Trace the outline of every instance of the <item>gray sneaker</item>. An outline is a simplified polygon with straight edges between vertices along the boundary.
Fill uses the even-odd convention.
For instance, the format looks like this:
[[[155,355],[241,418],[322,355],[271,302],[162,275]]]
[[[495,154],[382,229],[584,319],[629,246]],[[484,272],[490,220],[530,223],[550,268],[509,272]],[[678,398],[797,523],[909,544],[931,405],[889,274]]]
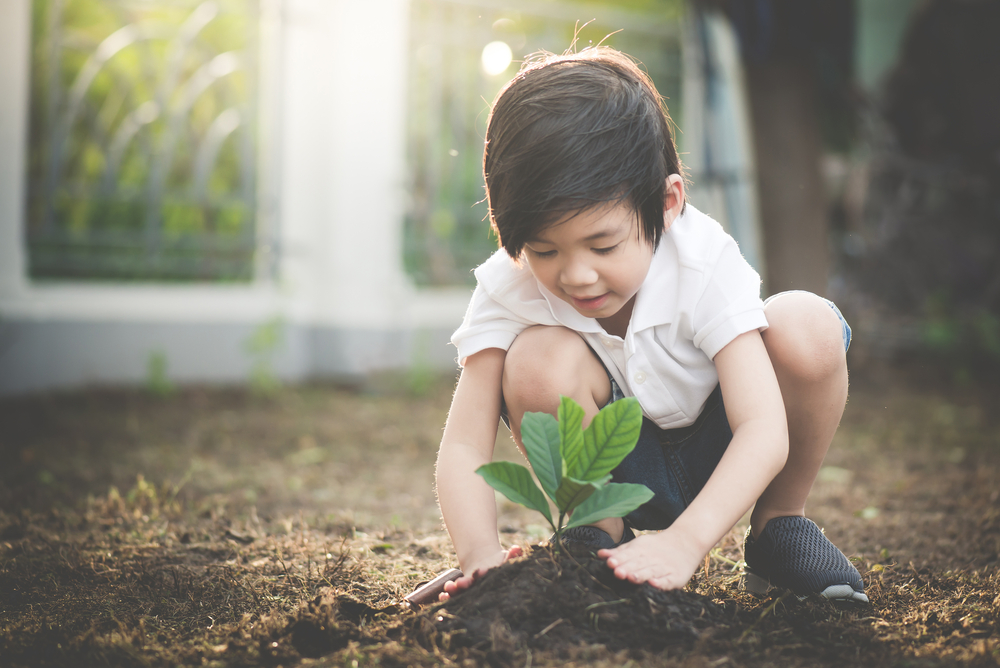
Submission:
[[[786,588],[802,598],[810,594],[817,593],[829,599],[857,603],[869,603],[860,574],[843,553],[827,539],[820,528],[813,521],[797,516],[772,518],[755,540],[747,530],[744,545],[744,557],[746,565],[743,581],[744,589],[763,596],[771,586]]]

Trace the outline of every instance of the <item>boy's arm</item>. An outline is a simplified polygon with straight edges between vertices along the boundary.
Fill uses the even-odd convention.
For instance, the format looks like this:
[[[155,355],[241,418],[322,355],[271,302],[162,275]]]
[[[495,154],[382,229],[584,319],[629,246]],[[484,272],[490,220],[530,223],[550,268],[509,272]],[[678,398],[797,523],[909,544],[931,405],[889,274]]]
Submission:
[[[500,565],[507,554],[501,547],[498,537],[495,492],[474,470],[492,460],[499,419],[502,392],[501,385],[505,350],[490,348],[469,356],[462,371],[452,402],[439,451],[436,472],[437,494],[445,524],[456,550],[461,568],[467,576],[445,591],[468,587],[475,571]]]
[[[703,488],[690,505],[669,528],[659,534],[641,537],[614,550],[600,552],[618,576],[635,581],[649,581],[656,586],[669,589],[682,587],[687,583],[702,558],[740,519],[784,466],[788,451],[787,423],[782,398],[771,362],[758,330],[740,335],[719,352],[715,358],[726,411],[734,436],[720,462]]]
[[[788,455],[788,431],[783,399],[768,355],[758,330],[741,334],[718,353],[714,359],[719,376],[726,412],[733,434],[733,438],[723,457],[701,492],[678,520],[679,529],[692,535],[701,534],[701,556],[708,552],[740,519],[753,505],[784,465]]]

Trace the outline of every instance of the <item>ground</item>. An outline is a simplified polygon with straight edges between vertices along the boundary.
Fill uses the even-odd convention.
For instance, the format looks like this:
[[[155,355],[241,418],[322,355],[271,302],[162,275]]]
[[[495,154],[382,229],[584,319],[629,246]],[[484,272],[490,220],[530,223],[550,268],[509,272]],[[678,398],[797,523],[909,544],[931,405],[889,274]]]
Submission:
[[[872,605],[847,608],[779,593],[758,600],[738,590],[742,523],[711,552],[687,589],[669,594],[617,582],[587,554],[554,555],[542,545],[447,604],[412,611],[398,604],[403,594],[456,562],[432,495],[434,458],[454,380],[387,376],[360,387],[304,386],[262,395],[240,390],[193,388],[176,391],[101,390],[0,400],[0,666],[175,665],[253,666],[476,665],[650,665],[679,666],[1000,665],[1000,394],[995,386],[948,384],[932,373],[883,368],[853,374],[851,397],[844,420],[810,501],[809,514],[852,559],[863,575]],[[548,535],[540,517],[499,499],[502,542],[537,547]],[[498,458],[520,458],[504,431],[498,433]]]

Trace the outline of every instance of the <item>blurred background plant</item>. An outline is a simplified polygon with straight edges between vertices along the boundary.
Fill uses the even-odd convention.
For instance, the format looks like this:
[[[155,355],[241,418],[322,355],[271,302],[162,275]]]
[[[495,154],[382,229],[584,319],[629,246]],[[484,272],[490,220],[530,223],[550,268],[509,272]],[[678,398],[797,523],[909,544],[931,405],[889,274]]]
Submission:
[[[854,293],[874,300],[883,310],[884,332],[891,336],[892,325],[913,331],[903,352],[920,355],[950,369],[956,379],[995,378],[1000,368],[1000,122],[1000,44],[991,34],[1000,21],[1000,3],[980,0],[959,3],[935,0],[921,4],[908,25],[899,58],[880,93],[860,108],[861,125],[860,148],[869,154],[862,214],[855,229],[846,230],[840,246],[844,277]]]
[[[280,317],[276,317],[258,326],[245,341],[244,348],[251,362],[249,385],[252,392],[262,396],[270,396],[276,393],[281,387],[281,383],[274,373],[273,358],[282,346],[284,339],[283,333],[284,323]]]
[[[179,0],[168,3],[135,2],[128,0],[35,0],[32,4],[32,39],[31,118],[28,172],[27,231],[32,279],[249,280],[253,275],[256,240],[255,192],[256,150],[256,4],[239,0]]]
[[[150,351],[147,362],[146,390],[152,394],[163,397],[169,396],[175,392],[176,388],[173,383],[169,380],[168,373],[168,362],[166,354],[162,351]]]

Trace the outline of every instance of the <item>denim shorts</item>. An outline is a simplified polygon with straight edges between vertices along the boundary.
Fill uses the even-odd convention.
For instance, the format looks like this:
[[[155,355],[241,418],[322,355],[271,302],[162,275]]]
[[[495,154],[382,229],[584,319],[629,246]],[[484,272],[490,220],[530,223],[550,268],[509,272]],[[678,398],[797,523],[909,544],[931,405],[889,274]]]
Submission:
[[[721,459],[733,436],[726,414],[720,386],[717,385],[709,397],[702,412],[691,426],[662,430],[652,421],[644,416],[640,434],[636,447],[612,473],[614,482],[643,483],[655,493],[653,499],[628,515],[625,519],[632,528],[643,530],[659,530],[670,526],[692,501],[704,486]],[[834,303],[826,300],[841,320],[845,350],[850,346],[851,332],[850,327]],[[609,374],[612,387],[611,403],[624,397],[621,389]]]

